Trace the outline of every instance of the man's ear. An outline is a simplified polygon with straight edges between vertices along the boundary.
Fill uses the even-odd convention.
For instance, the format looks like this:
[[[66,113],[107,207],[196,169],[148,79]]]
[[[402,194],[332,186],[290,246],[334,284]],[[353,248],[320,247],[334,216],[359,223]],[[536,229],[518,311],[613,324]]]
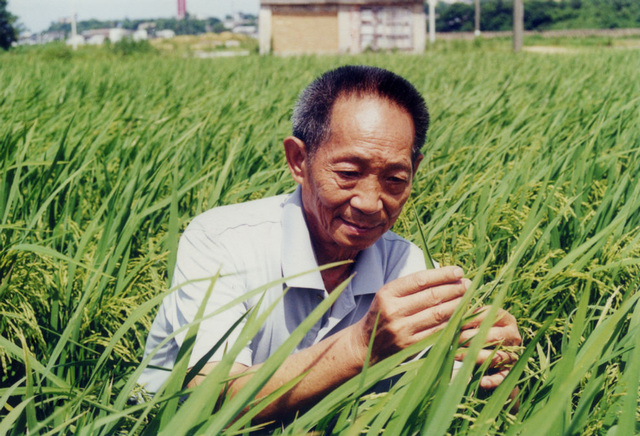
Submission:
[[[301,140],[293,136],[288,136],[283,142],[287,161],[290,172],[293,178],[298,184],[302,184],[306,176],[306,171],[308,163],[307,153],[305,143]]]
[[[423,154],[419,154],[416,158],[413,164],[413,177],[414,179],[418,169],[418,168],[420,164],[423,160],[424,156]]]

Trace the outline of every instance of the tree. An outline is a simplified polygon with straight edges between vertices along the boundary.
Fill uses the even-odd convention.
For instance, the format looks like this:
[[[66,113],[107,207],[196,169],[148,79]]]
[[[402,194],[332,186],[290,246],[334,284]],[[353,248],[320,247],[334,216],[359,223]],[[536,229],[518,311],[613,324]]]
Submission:
[[[13,42],[17,41],[18,35],[17,29],[14,24],[18,19],[7,10],[7,0],[0,0],[0,49],[8,50]]]
[[[553,13],[560,8],[554,1],[550,0],[544,1],[532,1],[526,2],[524,13],[524,27],[528,30],[537,30],[546,28],[552,24],[554,20],[554,16]]]
[[[475,11],[474,6],[463,3],[454,3],[450,5],[442,4],[439,1],[436,11],[436,29],[440,32],[463,31],[469,31],[473,30],[473,23]]]
[[[481,28],[493,31],[505,31],[512,30],[513,18],[513,1],[497,0],[490,1],[487,1],[483,6],[483,13],[481,19]]]
[[[218,20],[211,28],[212,32],[217,33],[221,33],[227,30],[223,23],[219,21]]]
[[[640,28],[640,0],[524,0],[525,7],[524,16],[524,26],[526,30],[573,29],[582,28]],[[473,31],[473,5],[468,2],[447,4],[440,1],[437,7],[437,30],[442,32],[459,31]],[[480,0],[482,6],[481,27],[483,31],[504,31],[512,29],[513,17],[513,0]]]

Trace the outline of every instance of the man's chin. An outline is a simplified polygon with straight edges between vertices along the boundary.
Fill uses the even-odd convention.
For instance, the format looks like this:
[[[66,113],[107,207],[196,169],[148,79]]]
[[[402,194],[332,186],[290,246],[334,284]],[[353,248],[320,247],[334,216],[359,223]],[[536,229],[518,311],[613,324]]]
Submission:
[[[339,231],[344,235],[344,237],[350,240],[372,240],[371,245],[382,236],[384,227],[382,224],[374,226],[365,227],[357,225],[343,219],[339,219],[341,223]]]
[[[377,232],[376,237],[366,237],[350,235],[343,235],[338,245],[345,250],[351,250],[357,252],[359,252],[368,248],[375,244],[375,242],[383,235]]]

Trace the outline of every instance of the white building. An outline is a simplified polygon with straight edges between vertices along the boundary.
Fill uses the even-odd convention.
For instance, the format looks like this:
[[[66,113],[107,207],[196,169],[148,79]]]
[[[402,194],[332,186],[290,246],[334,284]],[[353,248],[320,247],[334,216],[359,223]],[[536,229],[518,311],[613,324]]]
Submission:
[[[148,40],[148,34],[146,29],[140,29],[133,32],[132,36],[133,40],[137,42],[145,40]]]
[[[155,36],[158,38],[166,39],[170,39],[175,37],[175,33],[173,30],[169,29],[165,29],[163,30],[159,30],[155,32]]]
[[[120,28],[111,28],[113,29],[109,29],[109,35],[108,37],[111,42],[112,43],[116,43],[120,41],[125,38],[125,37],[130,35],[130,32],[128,30]]]
[[[109,28],[102,28],[98,29],[94,29],[86,30],[81,33],[84,38],[86,43],[90,45],[102,45],[109,36],[110,30]]]
[[[85,40],[83,36],[81,35],[76,35],[74,36],[70,36],[66,41],[66,45],[73,46],[78,46],[83,45],[85,44]]]
[[[100,45],[104,44],[106,38],[104,35],[100,34],[95,34],[86,39],[86,44],[91,45]]]
[[[237,26],[232,29],[232,33],[241,34],[257,38],[258,36],[258,31],[257,26],[248,25],[245,25],[241,26]]]
[[[259,27],[260,53],[290,54],[309,53],[360,53],[367,50],[396,50],[417,53],[424,52],[426,40],[426,19],[423,0],[261,0]]]

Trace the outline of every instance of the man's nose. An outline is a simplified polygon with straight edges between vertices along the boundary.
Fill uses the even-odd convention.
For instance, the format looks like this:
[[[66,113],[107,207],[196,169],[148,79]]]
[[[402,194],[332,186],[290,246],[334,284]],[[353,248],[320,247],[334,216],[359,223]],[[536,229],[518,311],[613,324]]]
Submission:
[[[374,214],[382,210],[383,206],[381,195],[381,187],[377,180],[361,180],[356,187],[355,192],[350,202],[351,206],[357,209],[364,214],[369,215]]]

